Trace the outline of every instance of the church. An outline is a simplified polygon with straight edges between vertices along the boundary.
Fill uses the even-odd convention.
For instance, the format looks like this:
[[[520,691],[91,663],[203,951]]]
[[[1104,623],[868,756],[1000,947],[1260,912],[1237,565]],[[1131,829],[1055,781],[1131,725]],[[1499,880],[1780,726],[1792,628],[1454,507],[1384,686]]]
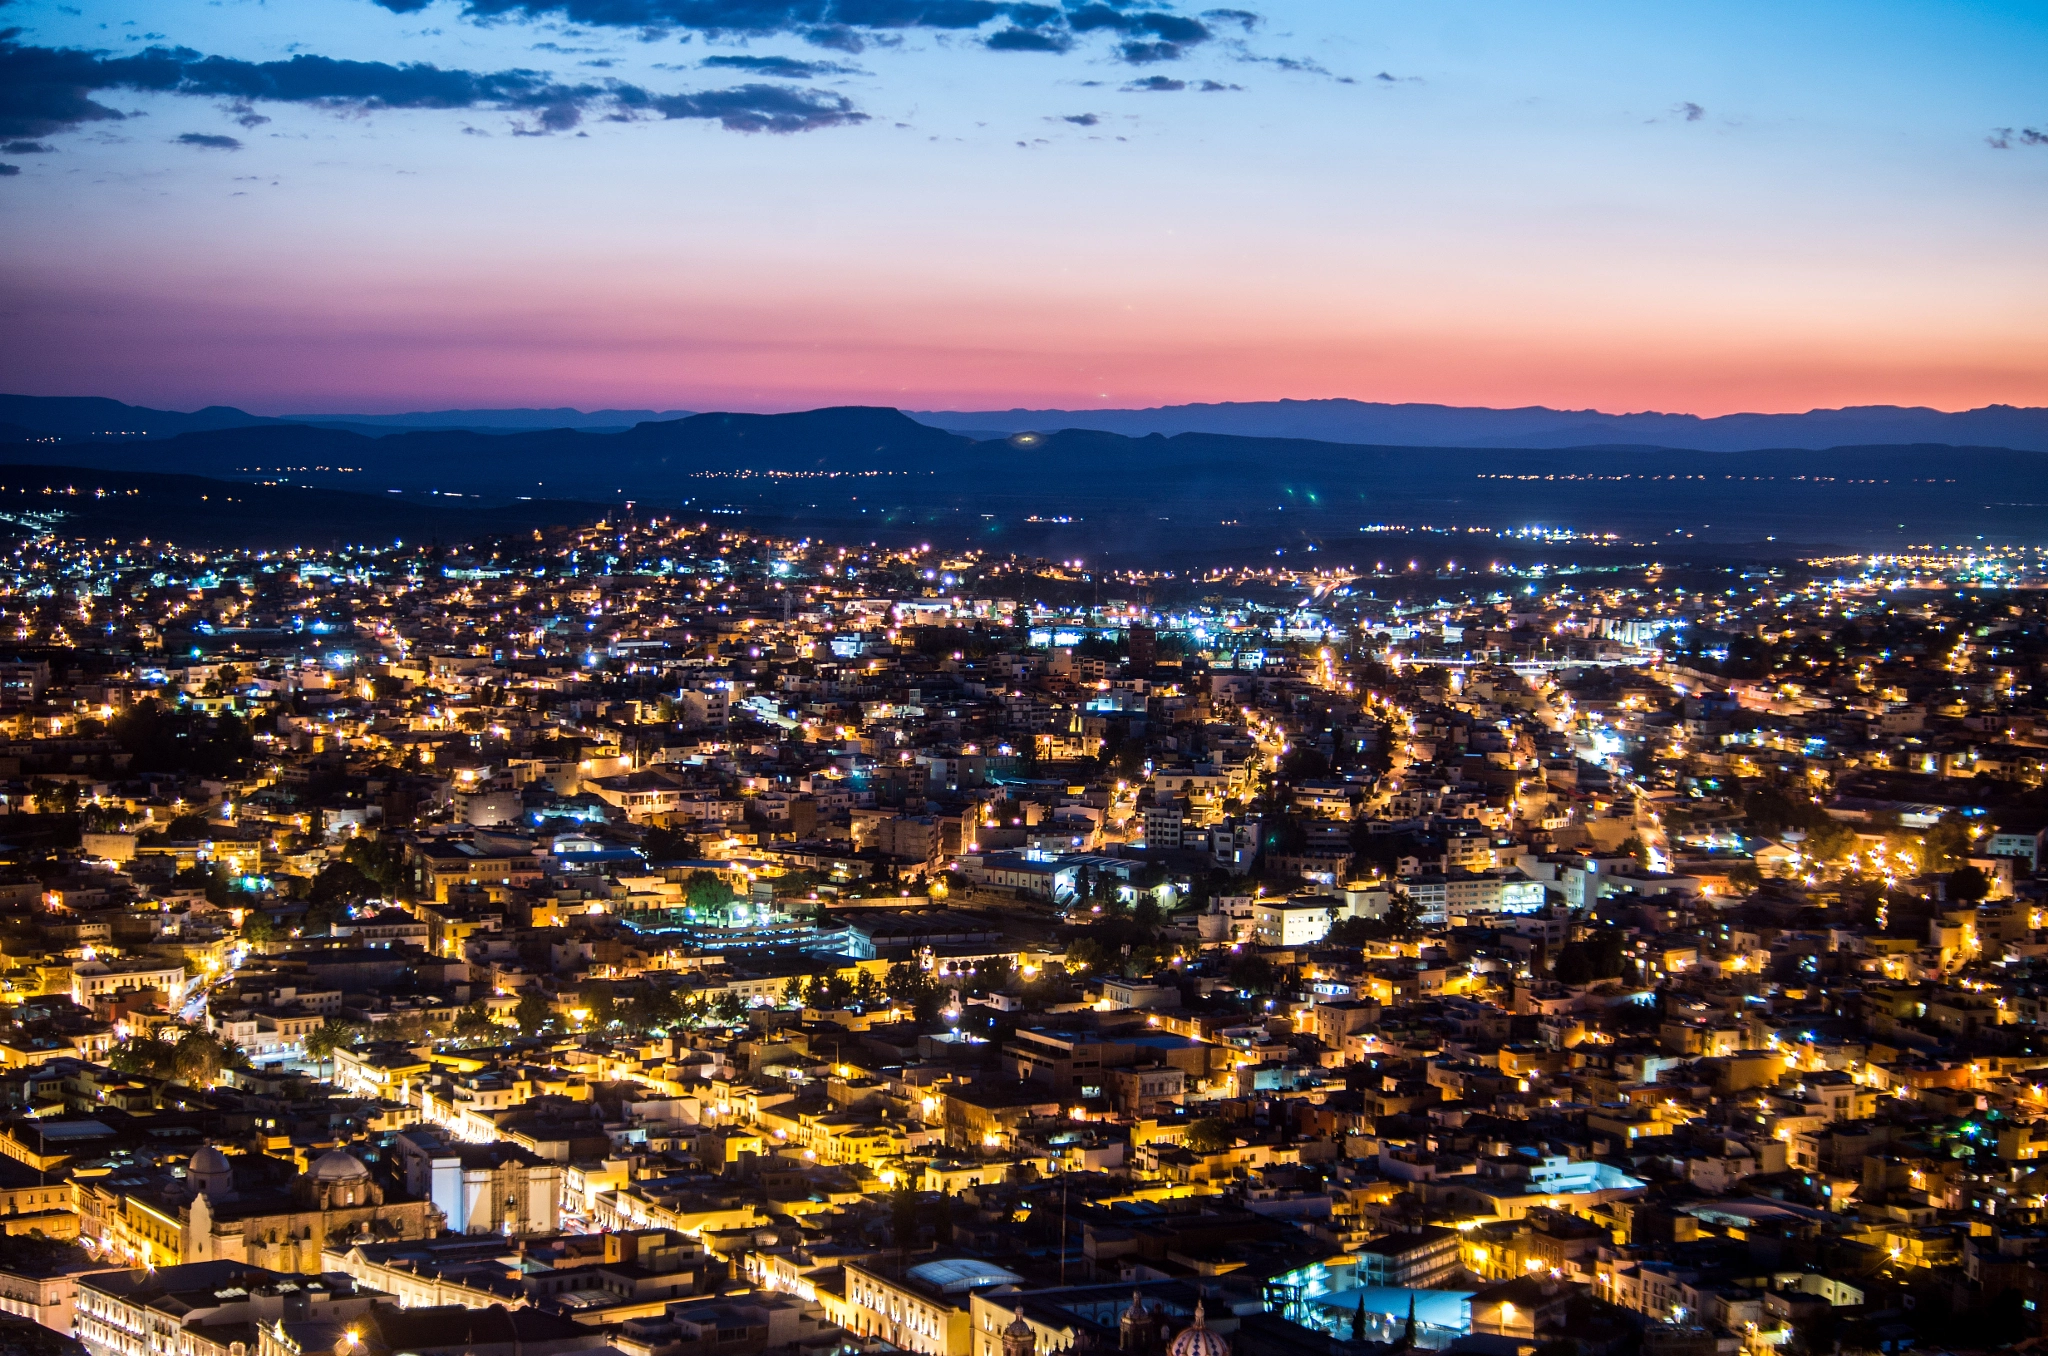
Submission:
[[[363,1160],[339,1148],[315,1158],[309,1171],[284,1185],[264,1182],[256,1163],[238,1163],[210,1145],[192,1154],[176,1211],[181,1225],[182,1262],[232,1260],[284,1272],[319,1274],[324,1249],[343,1251],[354,1243],[424,1239],[438,1236],[444,1224],[440,1212],[427,1200],[410,1198],[395,1178],[380,1180]]]

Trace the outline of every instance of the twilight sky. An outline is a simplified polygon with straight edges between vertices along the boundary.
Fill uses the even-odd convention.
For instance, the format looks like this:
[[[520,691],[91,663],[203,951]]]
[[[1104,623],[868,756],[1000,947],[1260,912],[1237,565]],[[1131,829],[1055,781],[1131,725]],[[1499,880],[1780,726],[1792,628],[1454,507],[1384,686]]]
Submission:
[[[1720,412],[1860,404],[2048,404],[2048,5],[1814,0],[1703,5],[1451,0],[1220,0],[1225,7],[1124,0],[0,0],[0,388],[34,394],[95,394],[169,408],[228,402],[265,414],[533,404],[781,410],[855,401],[919,408],[1084,407],[1293,396]]]

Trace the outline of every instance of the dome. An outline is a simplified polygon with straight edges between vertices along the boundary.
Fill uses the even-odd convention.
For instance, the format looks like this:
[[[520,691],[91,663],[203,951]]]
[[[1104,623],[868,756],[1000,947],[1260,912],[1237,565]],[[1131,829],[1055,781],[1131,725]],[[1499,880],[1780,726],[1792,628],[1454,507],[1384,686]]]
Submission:
[[[1029,1323],[1025,1319],[1020,1308],[1012,1321],[1004,1330],[1007,1335],[1022,1338],[1035,1338],[1035,1332]]]
[[[369,1178],[369,1170],[359,1159],[337,1148],[324,1154],[313,1163],[309,1176],[316,1182],[340,1182]]]
[[[234,1181],[232,1168],[228,1158],[212,1145],[205,1145],[193,1153],[187,1164],[187,1182],[194,1193],[210,1196],[218,1200],[232,1196]]]
[[[1230,1344],[1226,1338],[1206,1328],[1203,1305],[1198,1301],[1191,1326],[1176,1336],[1168,1347],[1168,1356],[1230,1356]]]

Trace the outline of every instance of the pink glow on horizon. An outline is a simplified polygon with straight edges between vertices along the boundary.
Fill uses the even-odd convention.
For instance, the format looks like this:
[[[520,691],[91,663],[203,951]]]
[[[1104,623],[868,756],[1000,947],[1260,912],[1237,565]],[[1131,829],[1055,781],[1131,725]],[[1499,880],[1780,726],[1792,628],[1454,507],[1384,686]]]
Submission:
[[[190,280],[84,298],[77,292],[15,286],[16,314],[34,316],[0,344],[12,389],[37,394],[103,395],[168,409],[227,403],[264,414],[387,412],[458,407],[684,408],[770,411],[869,403],[914,409],[1103,408],[1341,396],[1374,401],[1719,414],[1890,404],[1965,409],[1992,403],[2048,405],[2048,345],[2023,324],[1975,314],[1908,328],[1813,303],[1763,321],[1698,297],[1596,298],[1573,314],[1552,310],[1543,294],[1447,297],[1431,307],[1413,284],[1357,316],[1340,296],[1313,306],[1245,285],[1191,296],[1156,279],[1047,288],[894,287],[888,278],[855,279],[826,296],[800,275],[749,290],[727,281],[656,279],[630,290],[614,275],[582,290],[508,292],[477,277],[412,278],[296,290],[285,302],[251,279]]]

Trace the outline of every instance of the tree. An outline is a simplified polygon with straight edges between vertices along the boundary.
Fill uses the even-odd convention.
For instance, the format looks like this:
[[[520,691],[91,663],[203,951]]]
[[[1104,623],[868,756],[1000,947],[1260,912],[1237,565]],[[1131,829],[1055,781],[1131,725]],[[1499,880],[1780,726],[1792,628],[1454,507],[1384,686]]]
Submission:
[[[463,1007],[456,1018],[452,1029],[454,1037],[464,1040],[494,1040],[498,1033],[498,1026],[492,1019],[484,1003],[480,1000]]]
[[[1553,965],[1552,976],[1558,983],[1568,986],[1588,985],[1594,979],[1593,968],[1583,948],[1575,944],[1567,944],[1560,951]]]
[[[1731,888],[1748,893],[1758,890],[1764,881],[1760,868],[1753,862],[1740,862],[1731,866],[1726,875]]]
[[[1230,1148],[1235,1143],[1235,1133],[1229,1122],[1217,1117],[1206,1117],[1193,1122],[1188,1126],[1184,1141],[1187,1148],[1196,1153],[1216,1153]]]
[[[865,1011],[881,1006],[886,999],[886,994],[871,970],[861,969],[855,982],[852,996],[855,1002]]]
[[[700,912],[728,911],[738,897],[730,883],[719,873],[708,871],[695,871],[684,881],[686,903],[689,907]]]
[[[1928,829],[1924,837],[1923,869],[1929,872],[1938,872],[1966,866],[1971,844],[1971,832],[1960,818],[1952,814]]]
[[[1990,892],[1990,882],[1985,873],[1975,866],[1965,865],[1949,872],[1946,879],[1947,895],[1953,901],[1964,903],[1976,903],[1986,898]]]
[[[1273,992],[1281,982],[1281,971],[1273,962],[1256,952],[1246,951],[1234,956],[1226,971],[1226,976],[1232,986],[1248,994],[1263,995]]]
[[[1378,935],[1382,930],[1373,920],[1361,917],[1351,917],[1338,920],[1333,924],[1325,940],[1333,947],[1361,949]]]
[[[537,1036],[555,1016],[555,1008],[548,998],[537,990],[529,988],[523,991],[511,1014],[522,1035]]]
[[[342,850],[341,859],[377,887],[377,893],[397,894],[404,882],[404,846],[378,838],[357,836],[349,840]]]
[[[921,967],[908,962],[900,962],[891,966],[883,982],[883,988],[892,1000],[911,1007],[918,1021],[929,1021],[936,1017],[943,995],[941,989]]]
[[[278,936],[278,928],[269,914],[257,909],[251,909],[245,915],[241,931],[242,940],[252,945],[260,945],[275,940]]]
[[[317,1063],[330,1061],[338,1049],[362,1043],[369,1035],[368,1029],[361,1024],[329,1017],[321,1027],[308,1034],[305,1041],[305,1054]]]

